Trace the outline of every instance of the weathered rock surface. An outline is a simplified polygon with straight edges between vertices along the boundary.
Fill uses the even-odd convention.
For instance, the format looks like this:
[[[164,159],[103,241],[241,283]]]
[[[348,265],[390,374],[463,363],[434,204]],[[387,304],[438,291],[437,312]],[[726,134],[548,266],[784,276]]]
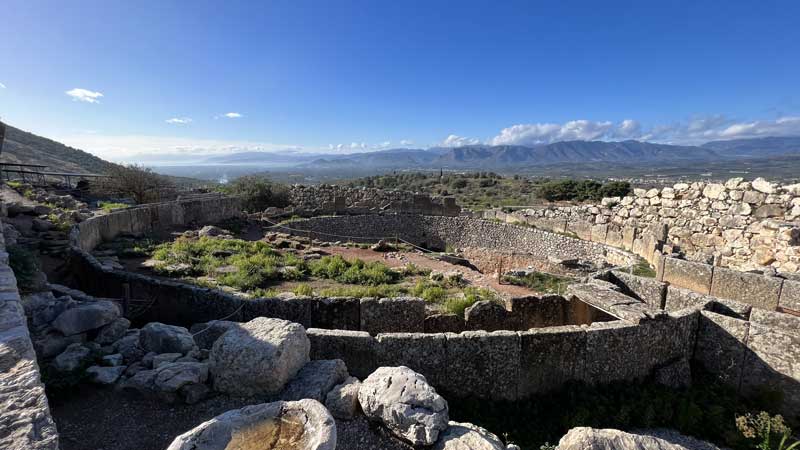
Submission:
[[[557,450],[719,450],[719,448],[711,444],[672,432],[664,433],[664,438],[640,434],[633,434],[613,429],[596,429],[585,427],[578,427],[570,430],[560,441]]]
[[[162,392],[175,392],[187,385],[192,384],[202,384],[206,382],[208,378],[208,365],[205,363],[176,362],[163,364],[155,369],[156,373],[154,381],[155,387]]]
[[[236,322],[219,320],[215,320],[204,323],[193,324],[190,329],[190,333],[192,334],[197,346],[202,349],[210,349],[219,337],[230,329],[240,325]]]
[[[337,385],[345,381],[348,377],[348,371],[345,364],[342,360],[336,359],[334,360],[317,360],[308,362],[287,385],[281,395],[281,399],[286,400],[314,399],[320,402],[324,402],[329,392]]]
[[[66,336],[73,335],[96,329],[104,326],[116,320],[120,315],[119,309],[115,303],[107,300],[98,300],[94,302],[85,302],[78,305],[63,312],[53,321],[52,326]]]
[[[100,366],[92,366],[87,368],[86,372],[92,382],[103,385],[110,385],[115,383],[125,371],[127,367],[123,366],[104,367]]]
[[[69,345],[66,349],[53,360],[53,367],[60,372],[71,372],[78,369],[90,359],[91,350],[78,343],[74,343]]]
[[[127,319],[123,317],[120,317],[102,328],[98,334],[94,341],[102,345],[108,345],[113,343],[122,338],[130,327],[131,322]]]
[[[139,337],[139,344],[142,349],[148,352],[163,353],[179,353],[184,354],[190,351],[194,346],[194,340],[192,336],[186,328],[164,324],[157,322],[147,323],[141,330]]]
[[[329,413],[320,403],[313,400],[301,400],[294,402],[278,402],[254,405],[226,412],[177,437],[166,450],[230,450],[234,449],[251,450],[336,450],[336,425]]]
[[[326,396],[325,405],[334,418],[342,420],[351,420],[357,413],[359,408],[358,397],[358,393],[362,383],[356,377],[348,377],[343,383],[334,387]]]
[[[399,367],[380,367],[364,380],[359,390],[358,398],[362,409],[369,419],[384,424],[391,432],[415,445],[433,445],[441,432],[447,428],[449,419],[447,402],[427,382],[424,376],[404,366]]]
[[[482,428],[469,423],[461,423],[450,421],[448,427],[441,435],[433,450],[506,450],[507,448],[497,436]]]
[[[210,369],[214,380],[214,388],[221,392],[238,395],[251,395],[280,392],[289,380],[294,377],[309,360],[310,343],[303,326],[285,320],[260,317],[227,331],[214,343],[209,356]]]

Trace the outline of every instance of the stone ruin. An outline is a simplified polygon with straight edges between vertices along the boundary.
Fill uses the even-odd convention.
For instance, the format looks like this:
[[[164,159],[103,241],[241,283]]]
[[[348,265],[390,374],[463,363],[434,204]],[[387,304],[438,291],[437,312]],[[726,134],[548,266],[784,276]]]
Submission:
[[[695,362],[746,397],[767,388],[783,391],[783,412],[793,418],[800,409],[800,316],[800,281],[787,272],[741,273],[720,256],[712,264],[684,258],[699,254],[679,245],[670,229],[654,217],[640,225],[623,221],[615,228],[623,201],[594,211],[580,208],[594,218],[582,240],[567,233],[577,229],[568,218],[558,233],[543,230],[542,223],[562,223],[547,212],[491,216],[506,222],[525,221],[536,228],[470,217],[406,214],[370,214],[312,218],[291,223],[295,233],[358,235],[370,239],[394,235],[420,246],[443,247],[447,245],[501,253],[521,252],[542,258],[577,259],[611,265],[570,286],[564,295],[513,299],[505,305],[477,304],[462,317],[429,318],[420,299],[278,298],[245,299],[177,282],[166,282],[101,264],[90,252],[96,245],[123,233],[140,233],[193,223],[211,223],[242,215],[236,199],[210,198],[140,206],[86,219],[69,232],[71,263],[80,290],[54,285],[38,297],[21,300],[6,259],[0,259],[0,288],[4,295],[0,311],[2,421],[9,430],[0,440],[2,448],[57,448],[58,434],[49,413],[36,359],[65,370],[86,364],[93,381],[173,401],[196,402],[212,392],[273,395],[278,400],[229,411],[177,437],[169,449],[247,447],[253,439],[267,439],[275,448],[336,449],[335,423],[361,413],[404,442],[438,449],[507,448],[497,437],[477,426],[450,421],[445,397],[516,401],[558,389],[571,379],[597,385],[648,378],[676,387],[691,383],[691,365]],[[559,449],[579,448],[589,441],[664,443],[660,437],[634,436],[609,430],[574,429],[562,440]],[[135,297],[151,297],[153,314],[137,329],[122,315],[118,304],[126,291]],[[628,270],[642,258],[657,268],[654,278],[634,276]],[[754,231],[769,229],[748,218],[743,233],[751,244],[764,236]],[[772,238],[772,250],[789,254],[794,241]],[[743,190],[762,184],[737,182],[733,191]],[[635,198],[650,201],[658,196],[639,192]],[[728,193],[714,196],[731,208]],[[712,205],[706,217],[720,221]],[[698,197],[690,201],[713,204]]]

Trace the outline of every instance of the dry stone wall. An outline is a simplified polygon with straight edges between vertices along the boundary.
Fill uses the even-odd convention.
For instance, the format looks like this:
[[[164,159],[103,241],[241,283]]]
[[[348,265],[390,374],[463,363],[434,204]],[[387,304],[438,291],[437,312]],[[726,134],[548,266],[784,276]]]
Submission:
[[[58,436],[55,424],[51,416],[34,349],[29,334],[26,317],[17,288],[17,282],[13,272],[9,266],[4,237],[0,225],[0,430],[0,448],[12,450],[58,450]]]
[[[614,265],[624,266],[635,263],[635,257],[629,253],[599,243],[582,240],[559,234],[537,229],[498,223],[491,221],[467,217],[453,217],[400,214],[387,215],[371,215],[322,217],[293,221],[284,228],[277,229],[329,241],[374,242],[379,239],[391,239],[395,237],[424,247],[443,250],[448,246],[466,249],[481,249],[485,251],[527,253],[545,260],[549,257],[561,259],[583,259],[601,263],[609,262]]]
[[[351,188],[335,185],[292,185],[289,191],[289,200],[294,209],[294,213],[303,216],[327,215],[332,214],[367,214],[386,211],[418,214],[456,216],[460,214],[461,210],[453,197],[438,197],[420,193],[396,190],[384,190],[372,188]]]
[[[800,184],[780,186],[760,178],[751,182],[740,178],[733,178],[724,183],[680,183],[660,189],[635,189],[632,196],[606,198],[598,205],[589,205],[523,210],[508,214],[497,210],[486,211],[483,217],[508,222],[523,222],[543,229],[573,233],[583,239],[631,250],[638,254],[651,252],[655,241],[660,241],[667,247],[664,253],[679,252],[689,259],[741,270],[772,268],[780,272],[792,273],[800,271]]]

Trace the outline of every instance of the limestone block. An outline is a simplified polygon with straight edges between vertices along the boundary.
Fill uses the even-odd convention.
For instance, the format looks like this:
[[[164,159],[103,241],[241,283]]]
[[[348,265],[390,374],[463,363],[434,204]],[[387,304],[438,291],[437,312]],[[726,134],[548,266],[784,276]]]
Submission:
[[[531,395],[556,390],[562,386],[565,381],[579,379],[583,371],[586,346],[586,331],[581,326],[556,326],[533,330],[519,332],[521,342],[518,396],[522,399]],[[569,359],[563,356],[570,355]]]
[[[429,382],[435,386],[439,386],[446,382],[446,338],[445,334],[405,333],[391,333],[377,335],[376,358],[376,363],[378,367],[389,366],[406,366],[425,376]]]
[[[784,313],[768,311],[759,309],[753,309],[749,317],[750,322],[754,324],[759,324],[767,326],[771,328],[779,329],[784,332],[795,334],[800,334],[800,317],[793,315]]]
[[[611,382],[624,380],[631,381],[642,378],[648,375],[649,369],[647,362],[640,359],[649,350],[643,346],[639,336],[639,326],[622,321],[596,322],[586,330],[586,347],[584,361],[583,381],[592,384],[606,384]],[[640,358],[633,359],[630,355],[640,355]]]
[[[790,280],[784,280],[779,303],[781,308],[789,309],[795,311],[800,311],[800,281]]]
[[[665,310],[670,311],[676,311],[683,310],[687,308],[704,309],[708,307],[714,300],[714,298],[707,295],[700,294],[690,290],[673,286],[668,286],[665,303]]]
[[[451,332],[458,333],[465,330],[465,322],[464,317],[454,314],[434,314],[426,317],[424,323],[424,333],[438,333]]]
[[[763,193],[770,194],[774,193],[776,190],[775,184],[769,182],[763,178],[759,177],[751,182],[752,188],[758,191]]]
[[[468,331],[458,334],[447,334],[447,379],[442,389],[457,397],[466,397],[473,396],[503,400],[515,400],[517,396],[520,358],[520,337],[516,332],[506,331],[485,332],[481,331]]]
[[[591,241],[599,243],[605,243],[608,226],[607,224],[598,224],[591,227]]]
[[[752,273],[747,273],[720,267],[714,269],[711,291],[712,296],[739,301],[750,304],[758,308],[774,311],[778,304],[781,289],[782,279],[775,277],[770,277]]]
[[[654,308],[663,309],[666,298],[667,284],[659,281],[654,278],[639,277],[619,270],[615,270],[611,272],[615,279],[614,282],[622,288],[624,293],[631,295],[643,301]]]
[[[689,289],[702,294],[709,294],[711,289],[713,268],[710,265],[667,257],[665,260],[663,281],[675,286]]]
[[[746,348],[745,344],[750,324],[743,320],[728,317],[708,311],[702,311],[698,331],[697,342],[695,350],[694,359],[701,364],[721,381],[734,387],[738,386],[741,378]]]
[[[800,334],[794,334],[752,322],[748,333],[747,346],[748,352],[745,360],[741,388],[744,393],[756,394],[766,389],[782,393],[783,397],[782,410],[791,417],[800,417],[800,388],[800,367],[797,363],[800,359]]]
[[[425,309],[425,303],[423,299],[409,297],[385,298],[381,299],[371,298],[360,299],[360,314],[361,330],[373,334],[393,332],[420,332],[424,331]]]
[[[329,359],[340,359],[345,362],[351,374],[364,379],[377,368],[376,359],[376,349],[377,343],[376,339],[366,332],[339,330],[331,330],[311,328],[307,330],[307,335],[311,343],[310,356],[312,360]]]

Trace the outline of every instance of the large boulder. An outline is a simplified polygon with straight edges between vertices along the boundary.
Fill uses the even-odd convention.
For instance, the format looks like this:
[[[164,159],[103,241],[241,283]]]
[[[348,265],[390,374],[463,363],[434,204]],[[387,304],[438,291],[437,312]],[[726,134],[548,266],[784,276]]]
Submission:
[[[301,400],[294,402],[278,402],[246,406],[240,409],[229,411],[214,418],[177,437],[166,450],[227,450],[232,449],[285,450],[336,450],[336,425],[329,413],[321,404],[313,400]]]
[[[438,441],[432,450],[506,450],[507,448],[497,436],[482,428],[470,423],[460,423],[450,421],[448,427],[441,435]]]
[[[310,342],[303,327],[298,324],[279,319],[260,317],[227,331],[214,343],[209,356],[210,369],[214,380],[214,388],[218,391],[236,395],[272,394],[280,392],[289,380],[293,378],[309,360]]]
[[[52,322],[52,326],[66,336],[74,335],[102,327],[116,320],[120,315],[120,311],[117,305],[113,302],[106,300],[99,300],[91,302],[85,302],[63,312]]]
[[[139,337],[139,345],[145,352],[166,353],[179,353],[184,354],[192,350],[194,346],[194,340],[192,336],[186,328],[164,324],[157,322],[147,323],[141,330]]]
[[[139,345],[140,334],[141,334],[139,329],[127,331],[125,335],[114,343],[113,346],[114,351],[122,355],[125,362],[132,362],[141,359],[146,353]]]
[[[358,397],[361,407],[368,419],[382,423],[394,434],[417,446],[433,445],[441,432],[448,427],[448,403],[428,383],[424,376],[404,366],[399,367],[381,367],[366,378],[359,389]]]
[[[337,385],[345,381],[348,377],[348,371],[346,365],[342,360],[337,359],[335,360],[317,360],[308,362],[288,384],[281,395],[281,399],[287,400],[313,399],[324,403],[329,392]]]
[[[654,449],[661,450],[719,450],[719,448],[709,443],[668,431],[660,432],[656,435],[633,434],[613,429],[597,429],[586,427],[578,427],[570,430],[560,441],[557,450],[650,450]]]
[[[156,369],[156,375],[154,382],[156,389],[162,392],[176,392],[187,385],[194,384],[202,384],[206,382],[208,378],[208,366],[206,363],[192,362],[174,362],[160,365]]]
[[[114,366],[110,367],[96,366],[91,366],[86,371],[87,374],[92,382],[103,385],[110,385],[115,383],[125,371],[127,367],[125,366]]]

